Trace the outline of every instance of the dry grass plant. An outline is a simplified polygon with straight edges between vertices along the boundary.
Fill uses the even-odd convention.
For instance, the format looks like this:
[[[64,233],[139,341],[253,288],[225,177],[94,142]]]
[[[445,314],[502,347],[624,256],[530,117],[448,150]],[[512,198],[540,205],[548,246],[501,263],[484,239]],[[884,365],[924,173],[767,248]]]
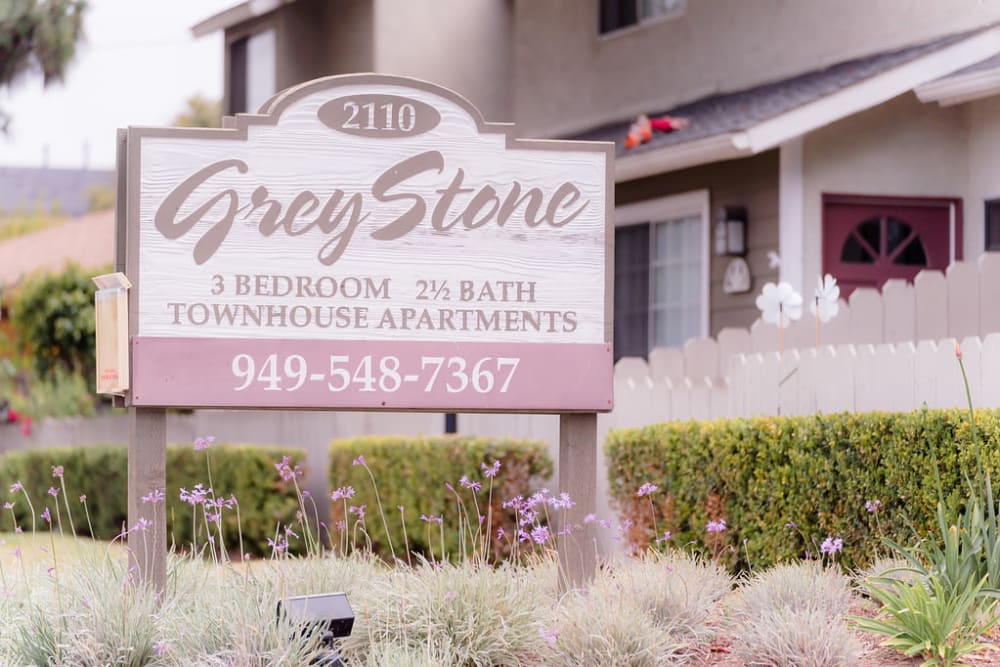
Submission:
[[[372,581],[372,587],[355,598],[361,606],[355,606],[356,615],[364,619],[343,646],[345,657],[362,660],[372,647],[397,646],[417,655],[446,657],[454,665],[528,665],[543,647],[537,623],[541,609],[555,599],[555,571],[548,563],[538,562],[518,567],[507,564],[492,566],[474,562],[432,564],[424,562],[412,568],[397,568]]]
[[[838,571],[814,561],[800,563],[782,564],[753,576],[743,584],[729,607],[729,625],[735,637],[734,650],[748,665],[764,667],[849,667],[855,663],[861,649],[857,639],[841,618],[851,604],[850,580]]]
[[[588,593],[584,591],[572,592],[564,597],[553,614],[551,626],[542,628],[541,633],[549,645],[540,664],[562,667],[578,667],[582,665],[613,665],[625,667],[664,667],[686,664],[696,654],[685,639],[686,629],[678,624],[666,626],[652,621],[648,610],[635,600],[605,591],[594,591]]]
[[[706,623],[718,607],[719,601],[732,590],[733,578],[715,562],[686,552],[672,551],[668,552],[647,552],[635,558],[622,559],[603,572],[592,588],[592,595],[620,596],[633,600],[648,613],[653,622],[689,637],[692,643],[703,642],[712,634]]]

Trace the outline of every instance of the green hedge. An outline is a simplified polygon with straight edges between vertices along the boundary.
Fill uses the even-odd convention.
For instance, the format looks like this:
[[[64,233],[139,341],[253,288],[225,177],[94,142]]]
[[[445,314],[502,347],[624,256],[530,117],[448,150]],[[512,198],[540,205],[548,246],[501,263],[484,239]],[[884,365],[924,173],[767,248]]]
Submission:
[[[118,444],[73,448],[46,448],[13,452],[0,456],[0,495],[7,501],[14,501],[17,520],[26,531],[30,525],[30,513],[21,493],[9,493],[12,484],[19,480],[28,491],[37,513],[54,501],[46,492],[51,487],[59,487],[59,480],[52,477],[52,466],[63,466],[70,507],[78,534],[89,535],[84,509],[78,497],[85,495],[95,538],[110,539],[119,535],[127,520],[127,448]],[[297,461],[304,460],[304,452],[297,449],[240,445],[214,445],[209,449],[213,483],[218,496],[235,495],[238,500],[245,548],[248,553],[270,555],[266,539],[273,536],[277,523],[293,521],[298,505],[293,486],[280,478],[274,466],[285,454]],[[168,540],[183,549],[192,543],[191,506],[179,499],[179,487],[190,489],[199,482],[208,487],[205,451],[197,451],[188,445],[167,447],[167,502]],[[238,549],[238,533],[235,513],[223,512],[224,534],[227,548]],[[0,531],[12,530],[10,512],[5,510],[0,520]],[[65,504],[59,491],[60,511],[65,515]],[[69,531],[69,523],[63,515],[63,529]],[[199,542],[204,541],[204,526],[202,522]]]
[[[911,540],[914,528],[922,535],[931,532],[938,495],[933,462],[937,459],[947,505],[958,508],[965,495],[964,475],[975,476],[975,461],[967,410],[923,410],[910,413],[858,413],[658,424],[642,428],[613,431],[606,440],[610,493],[623,518],[636,523],[629,531],[630,540],[642,548],[653,534],[649,498],[635,495],[645,481],[660,486],[653,496],[658,531],[672,530],[674,546],[693,541],[722,549],[722,557],[735,568],[760,568],[810,552],[814,557],[826,536],[842,537],[845,546],[837,560],[847,566],[867,565],[880,545],[880,535],[899,540]],[[984,443],[984,456],[996,486],[1000,485],[1000,411],[977,411],[975,421]],[[705,531],[706,522],[724,517],[729,525],[719,545]],[[876,515],[865,510],[866,500],[883,503]]]
[[[365,524],[377,554],[388,556],[389,551],[371,480],[364,467],[351,464],[361,455],[374,477],[397,556],[402,558],[405,551],[400,506],[404,508],[406,535],[411,552],[419,554],[441,556],[439,527],[420,520],[422,514],[442,517],[444,522],[445,550],[452,558],[460,554],[457,498],[445,485],[449,483],[458,491],[472,520],[474,531],[477,518],[472,492],[460,486],[459,481],[463,475],[484,485],[477,496],[481,515],[487,516],[487,505],[491,507],[493,533],[500,526],[510,535],[516,523],[513,512],[502,507],[504,501],[519,495],[527,497],[552,476],[553,467],[546,445],[539,441],[481,438],[462,436],[433,437],[367,437],[334,441],[330,448],[331,463],[330,482],[332,489],[352,485],[357,494],[348,505],[367,505]],[[344,519],[344,502],[332,502],[332,541],[336,544],[342,535],[335,526]],[[494,480],[491,506],[489,502],[489,480],[482,475],[481,464],[489,464],[501,460],[501,468]],[[491,558],[508,556],[508,542],[491,539]],[[348,515],[350,527],[354,525],[355,515]]]

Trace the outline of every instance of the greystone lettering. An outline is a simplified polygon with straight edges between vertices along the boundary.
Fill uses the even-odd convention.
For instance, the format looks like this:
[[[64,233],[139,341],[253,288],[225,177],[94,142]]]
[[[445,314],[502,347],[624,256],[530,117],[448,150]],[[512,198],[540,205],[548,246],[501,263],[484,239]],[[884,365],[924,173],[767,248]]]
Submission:
[[[571,224],[590,204],[574,183],[564,182],[548,195],[537,187],[524,188],[516,179],[510,182],[503,193],[489,183],[478,188],[465,185],[466,171],[460,167],[454,171],[447,186],[433,190],[438,199],[430,203],[422,195],[407,188],[409,181],[426,173],[444,175],[446,168],[445,158],[440,151],[426,151],[404,159],[387,169],[373,181],[369,195],[335,187],[326,195],[303,189],[287,202],[272,198],[266,185],[256,183],[248,199],[235,187],[220,188],[215,179],[225,172],[225,185],[248,185],[239,175],[249,175],[247,162],[237,159],[224,159],[206,166],[187,177],[166,196],[154,214],[154,226],[168,240],[180,239],[198,228],[203,230],[191,253],[197,265],[204,264],[214,256],[228,236],[237,218],[255,225],[259,234],[266,238],[282,232],[291,238],[317,232],[328,239],[317,251],[317,259],[322,265],[331,266],[344,254],[358,229],[370,216],[376,204],[408,204],[407,210],[369,234],[377,241],[390,241],[402,238],[427,220],[435,231],[446,232],[460,225],[465,230],[479,229],[492,222],[501,228],[513,221],[519,221],[529,229],[545,224],[555,229]],[[237,289],[263,288],[258,275],[253,282],[237,280]],[[319,290],[318,286],[304,285],[298,291]]]

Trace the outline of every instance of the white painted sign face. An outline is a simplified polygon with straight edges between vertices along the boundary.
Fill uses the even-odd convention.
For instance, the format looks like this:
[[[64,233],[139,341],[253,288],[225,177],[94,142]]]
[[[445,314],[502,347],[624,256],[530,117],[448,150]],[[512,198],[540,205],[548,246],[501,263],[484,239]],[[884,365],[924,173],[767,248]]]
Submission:
[[[446,89],[398,77],[354,75],[317,80],[277,95],[256,115],[240,115],[223,130],[130,128],[128,134],[128,274],[133,283],[133,406],[285,407],[574,411],[611,409],[610,217],[610,144],[516,140],[509,125],[488,125],[468,102]]]

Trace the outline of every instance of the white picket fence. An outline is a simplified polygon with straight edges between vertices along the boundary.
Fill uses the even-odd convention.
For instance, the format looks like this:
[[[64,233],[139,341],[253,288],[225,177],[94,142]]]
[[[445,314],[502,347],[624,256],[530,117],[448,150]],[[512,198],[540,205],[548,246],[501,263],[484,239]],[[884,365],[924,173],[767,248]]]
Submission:
[[[946,272],[926,271],[920,273],[912,284],[901,280],[890,280],[880,291],[873,289],[858,289],[853,292],[848,302],[841,301],[839,313],[831,322],[821,325],[820,344],[834,346],[891,343],[977,336],[981,337],[1000,331],[1000,253],[985,253],[975,262],[955,262]],[[654,349],[649,358],[650,376],[657,378],[669,378],[676,382],[686,378],[698,383],[704,378],[716,379],[730,376],[733,371],[731,364],[737,354],[776,352],[780,346],[777,327],[758,320],[749,328],[729,328],[722,330],[716,338],[691,339],[683,348]],[[803,318],[789,326],[783,333],[784,350],[816,348],[815,320],[805,311]],[[813,284],[801,286],[805,299],[811,298]]]

